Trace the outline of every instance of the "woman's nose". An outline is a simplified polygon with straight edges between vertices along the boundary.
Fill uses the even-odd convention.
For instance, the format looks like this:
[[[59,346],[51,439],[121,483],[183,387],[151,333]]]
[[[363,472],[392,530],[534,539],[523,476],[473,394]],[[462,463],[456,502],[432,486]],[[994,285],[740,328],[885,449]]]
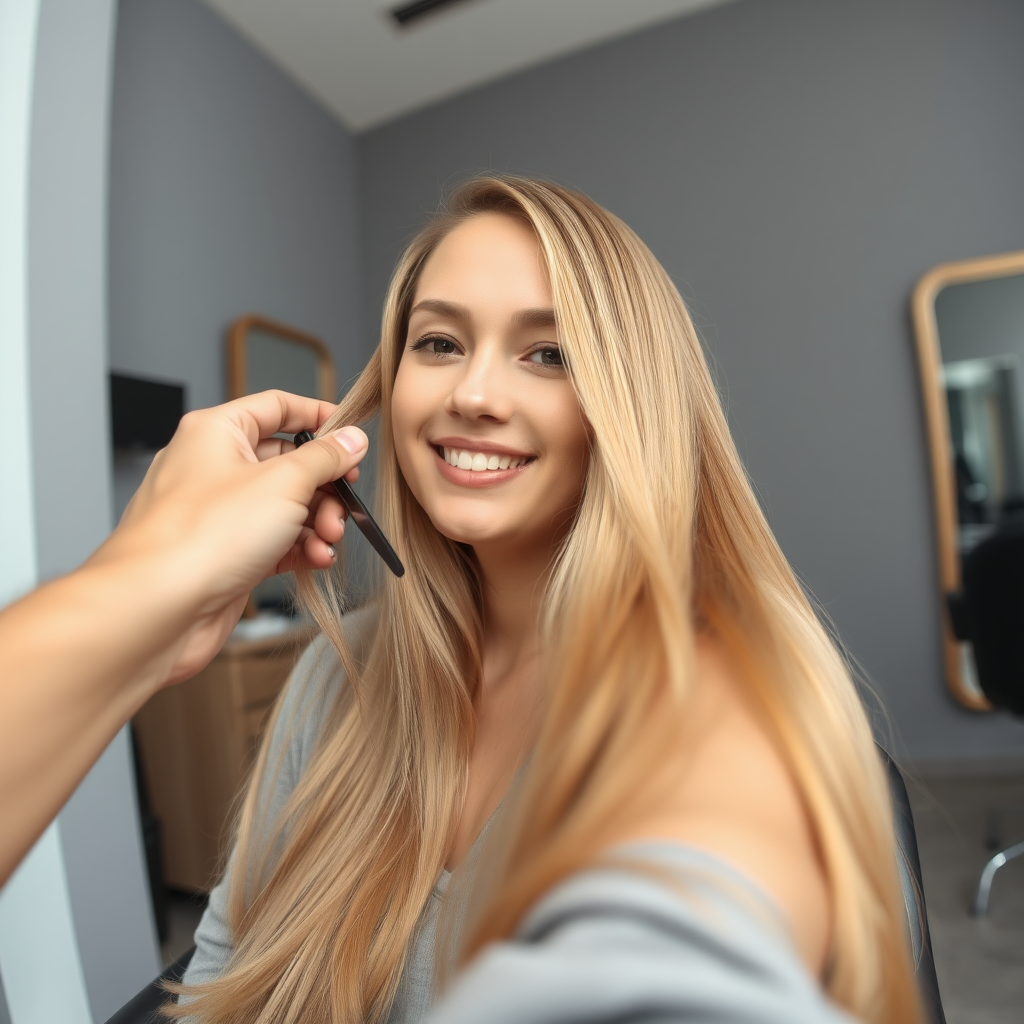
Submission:
[[[468,419],[491,419],[497,421],[505,421],[511,416],[512,396],[507,370],[499,354],[481,347],[464,363],[465,369],[451,393],[446,404],[449,411]]]

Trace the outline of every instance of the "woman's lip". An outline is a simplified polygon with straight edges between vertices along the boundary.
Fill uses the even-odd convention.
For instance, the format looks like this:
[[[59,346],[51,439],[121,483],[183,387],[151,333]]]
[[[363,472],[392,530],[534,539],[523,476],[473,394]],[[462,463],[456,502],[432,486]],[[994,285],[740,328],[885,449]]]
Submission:
[[[535,458],[534,454],[480,439],[473,439],[462,437],[442,437],[430,441],[431,446],[435,448],[447,448],[487,454],[508,455],[514,458]]]
[[[439,454],[437,448],[432,446],[433,451],[439,471],[444,478],[454,484],[465,487],[474,488],[482,488],[499,484],[509,480],[521,473],[531,465],[532,461],[518,466],[505,469],[480,471],[467,470],[452,466]]]

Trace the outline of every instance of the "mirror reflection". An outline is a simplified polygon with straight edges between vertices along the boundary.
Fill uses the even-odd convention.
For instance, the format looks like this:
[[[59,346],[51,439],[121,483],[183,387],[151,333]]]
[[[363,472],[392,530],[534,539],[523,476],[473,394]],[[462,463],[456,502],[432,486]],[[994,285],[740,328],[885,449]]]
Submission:
[[[936,296],[935,311],[942,362],[942,381],[946,398],[958,520],[958,546],[961,557],[994,531],[1001,521],[1024,512],[1024,390],[1024,275],[951,285]]]

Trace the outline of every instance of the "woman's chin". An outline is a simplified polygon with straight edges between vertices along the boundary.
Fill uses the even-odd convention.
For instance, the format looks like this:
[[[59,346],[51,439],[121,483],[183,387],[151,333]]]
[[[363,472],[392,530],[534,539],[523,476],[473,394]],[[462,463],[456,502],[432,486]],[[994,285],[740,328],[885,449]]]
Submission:
[[[506,544],[514,545],[531,531],[524,529],[525,524],[497,521],[492,517],[485,518],[450,516],[432,516],[431,520],[436,529],[444,536],[453,542],[473,546],[498,546]]]
[[[449,522],[440,523],[435,521],[434,525],[442,535],[453,542],[472,546],[489,545],[507,540],[507,535],[504,531],[485,526],[474,524],[453,524]]]

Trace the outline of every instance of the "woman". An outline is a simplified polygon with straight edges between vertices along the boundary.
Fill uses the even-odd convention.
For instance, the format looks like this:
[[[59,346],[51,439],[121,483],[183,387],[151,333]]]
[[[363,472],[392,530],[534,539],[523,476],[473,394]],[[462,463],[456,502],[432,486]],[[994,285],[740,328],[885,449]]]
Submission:
[[[483,178],[466,183],[402,256],[386,300],[381,345],[326,429],[380,414],[378,503],[382,524],[408,569],[404,579],[384,578],[376,606],[342,621],[342,591],[335,580],[303,581],[304,596],[324,633],[294,673],[243,806],[229,874],[212,896],[180,1013],[211,1021],[416,1021],[429,1002],[437,906],[454,922],[462,961],[514,933],[532,906],[576,873],[625,850],[635,862],[651,842],[692,853],[701,877],[722,876],[721,892],[744,888],[782,921],[783,946],[816,995],[868,1021],[903,1023],[919,1016],[904,934],[885,781],[852,683],[765,523],[736,454],[695,333],[679,295],[654,257],[625,225],[583,196],[551,184],[515,178]],[[442,899],[451,868],[482,861],[465,887],[473,892],[471,912]],[[636,868],[668,883],[676,867],[652,857]],[[500,803],[502,825],[479,859],[481,832]],[[502,800],[515,777],[516,799]]]

